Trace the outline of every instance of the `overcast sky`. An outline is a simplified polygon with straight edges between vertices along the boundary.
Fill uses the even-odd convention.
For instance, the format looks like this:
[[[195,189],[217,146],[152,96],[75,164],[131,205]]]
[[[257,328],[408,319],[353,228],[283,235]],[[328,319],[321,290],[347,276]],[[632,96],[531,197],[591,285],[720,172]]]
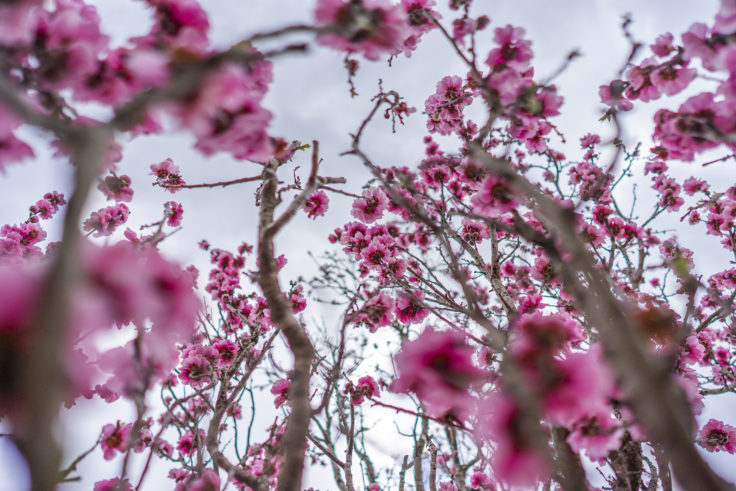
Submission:
[[[366,147],[376,163],[415,166],[423,153],[424,119],[421,113],[425,100],[443,75],[463,75],[467,72],[438,32],[430,33],[411,58],[400,57],[388,71],[385,62],[364,62],[356,81],[359,98],[350,99],[340,54],[317,46],[306,55],[281,58],[274,63],[275,80],[265,103],[274,114],[271,134],[308,142],[319,139],[325,161],[322,174],[348,177],[347,189],[357,191],[367,175],[355,158],[337,156],[349,147],[348,132],[354,131],[366,114],[380,75],[387,89],[396,89],[418,110],[396,136],[382,119],[366,133]],[[629,11],[633,17],[632,31],[636,39],[650,44],[658,34],[669,30],[677,37],[695,21],[711,22],[717,8],[716,0],[557,0],[476,0],[475,12],[491,16],[491,28],[509,23],[525,27],[533,45],[537,78],[553,73],[572,49],[584,55],[555,81],[566,102],[557,123],[573,143],[587,132],[610,134],[610,127],[597,121],[603,111],[598,99],[598,86],[611,80],[627,56],[629,48],[620,30],[621,16]],[[184,229],[162,247],[166,253],[184,263],[195,263],[206,278],[206,256],[195,245],[204,237],[217,247],[233,248],[243,241],[255,243],[256,217],[252,185],[213,190],[190,190],[171,195],[151,186],[150,164],[172,157],[189,184],[253,175],[259,171],[251,164],[233,161],[224,156],[205,158],[192,149],[192,140],[184,134],[139,139],[126,147],[118,172],[132,176],[135,192],[129,224],[131,228],[160,219],[163,202],[174,199],[184,204]],[[213,42],[224,47],[254,32],[311,20],[312,0],[209,0],[202,4],[211,14]],[[36,160],[10,167],[0,181],[0,223],[17,223],[27,217],[27,206],[51,189],[68,190],[70,166],[52,159],[49,152],[38,146]],[[280,237],[276,248],[290,260],[283,274],[291,278],[314,271],[305,251],[321,252],[327,247],[326,235],[348,219],[349,202],[333,196],[328,216],[313,222],[301,216]],[[128,36],[146,33],[151,22],[141,3],[130,0],[97,0],[105,30],[120,44]],[[102,425],[111,421],[107,405],[82,404],[73,428],[65,430],[70,456],[93,443]],[[650,138],[652,110],[637,110],[622,117],[629,143]],[[97,454],[82,466],[82,471],[110,477],[120,463],[105,463]],[[14,475],[12,456],[0,439],[0,476]],[[726,456],[710,455],[723,476],[736,481],[736,472]],[[711,178],[735,180],[733,171],[715,165],[706,171]],[[0,478],[0,491],[23,490],[21,481]],[[724,405],[715,405],[707,409],[706,416],[729,419]],[[132,410],[116,404],[119,418],[132,417]],[[675,165],[672,170],[678,177],[687,175],[691,168]],[[96,195],[89,209],[105,206],[103,198]],[[90,489],[90,481],[63,489]],[[481,36],[490,47],[492,28]],[[299,159],[303,169],[308,167],[308,154]],[[157,489],[151,475],[146,489]],[[694,244],[703,237],[682,238]]]

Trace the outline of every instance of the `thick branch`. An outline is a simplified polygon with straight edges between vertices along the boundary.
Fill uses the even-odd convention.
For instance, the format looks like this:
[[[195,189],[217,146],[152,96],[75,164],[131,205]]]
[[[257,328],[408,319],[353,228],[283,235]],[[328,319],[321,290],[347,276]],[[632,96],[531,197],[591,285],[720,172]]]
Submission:
[[[24,404],[26,408],[25,420],[16,427],[16,439],[27,460],[33,480],[33,489],[41,491],[55,489],[60,456],[60,452],[54,436],[54,427],[60,403],[66,395],[65,390],[68,385],[65,376],[62,347],[66,345],[66,321],[69,317],[68,299],[79,279],[78,249],[82,239],[78,227],[83,208],[111,138],[110,132],[98,128],[89,128],[82,130],[70,131],[64,142],[70,152],[75,168],[75,189],[70,199],[64,220],[62,241],[56,250],[51,268],[42,286],[39,298],[43,299],[29,329],[28,337],[32,341],[21,372]]]
[[[580,458],[571,448],[566,440],[569,432],[566,428],[556,427],[552,429],[553,446],[554,450],[556,467],[561,475],[560,484],[567,490],[579,490],[588,488],[587,482]]]
[[[273,241],[275,235],[293,216],[316,186],[318,161],[316,141],[315,143],[312,170],[308,183],[304,190],[275,223],[274,218],[275,209],[279,202],[277,194],[278,180],[276,174],[277,162],[273,160],[264,167],[264,178],[260,214],[258,251],[259,269],[257,281],[262,290],[271,312],[271,318],[275,326],[283,333],[294,356],[294,365],[290,375],[289,401],[291,409],[286,428],[281,440],[281,447],[284,454],[284,461],[280,472],[278,489],[284,491],[300,491],[306,447],[306,438],[312,413],[309,398],[309,383],[311,367],[315,352],[314,348],[304,328],[299,323],[292,313],[290,303],[280,287],[278,279],[278,270]],[[302,203],[295,206],[297,200]]]

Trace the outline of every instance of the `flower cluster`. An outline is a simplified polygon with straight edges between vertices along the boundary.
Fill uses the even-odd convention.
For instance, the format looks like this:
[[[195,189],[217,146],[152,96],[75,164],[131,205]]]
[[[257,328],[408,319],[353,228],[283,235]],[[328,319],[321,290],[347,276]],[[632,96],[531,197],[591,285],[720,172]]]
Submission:
[[[117,204],[106,207],[91,213],[89,218],[84,221],[83,225],[83,229],[96,237],[98,237],[112,234],[116,228],[127,221],[130,212],[128,207],[123,203],[117,203]]]
[[[151,174],[156,177],[156,184],[165,188],[170,192],[173,193],[177,191],[177,186],[181,186],[186,184],[182,178],[180,173],[180,169],[173,162],[172,158],[168,158],[158,164],[150,164]]]
[[[421,400],[429,414],[436,417],[441,417],[451,414],[453,418],[465,419],[473,406],[475,399],[469,391],[483,382],[486,375],[484,371],[475,366],[472,359],[473,349],[465,343],[464,337],[458,333],[447,331],[437,331],[427,327],[416,339],[403,343],[401,350],[394,356],[398,374],[390,390],[397,392],[412,392]]]
[[[261,105],[272,77],[271,63],[254,50],[252,54],[253,60],[247,69],[239,65],[229,64],[207,77],[195,97],[170,108],[181,125],[192,132],[196,139],[195,147],[205,155],[210,155],[220,152],[227,152],[237,159],[244,159],[262,162],[266,161],[274,154],[274,147],[266,131],[273,115]],[[228,98],[223,98],[221,94],[228,94]]]
[[[347,382],[344,392],[350,396],[351,403],[354,405],[359,405],[364,401],[366,397],[370,399],[379,396],[380,392],[379,387],[375,380],[370,376],[365,376],[358,379],[357,383]]]
[[[350,53],[359,53],[371,60],[376,60],[384,53],[394,54],[400,50],[407,35],[416,36],[419,31],[415,28],[409,35],[406,15],[401,6],[393,4],[387,0],[318,0],[315,15],[317,24],[325,27],[325,32],[319,35],[318,40],[321,44]]]
[[[447,76],[438,82],[436,92],[425,101],[425,111],[428,117],[427,127],[430,132],[437,132],[443,135],[448,135],[452,133],[459,133],[464,129],[463,125],[464,121],[463,112],[464,108],[472,103],[473,97],[466,87],[461,78],[457,76]]]
[[[308,198],[303,207],[304,210],[309,218],[315,219],[319,216],[323,216],[327,210],[329,202],[327,195],[324,191],[319,190],[315,192]]]

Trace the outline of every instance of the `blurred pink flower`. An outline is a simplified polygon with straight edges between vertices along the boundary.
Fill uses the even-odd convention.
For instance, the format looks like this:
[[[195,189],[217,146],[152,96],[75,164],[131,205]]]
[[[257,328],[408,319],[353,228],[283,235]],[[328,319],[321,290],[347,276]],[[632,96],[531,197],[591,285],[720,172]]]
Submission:
[[[474,399],[468,391],[484,379],[486,372],[476,367],[473,362],[473,349],[464,342],[464,337],[459,333],[443,331],[436,331],[427,327],[416,339],[402,343],[401,351],[394,356],[398,374],[390,389],[395,392],[413,392],[424,404],[429,414],[435,416],[443,416],[451,410],[457,418],[472,405]]]
[[[387,0],[318,0],[315,12],[315,17],[318,25],[333,28],[317,36],[319,43],[341,51],[363,54],[368,60],[377,60],[381,54],[396,54],[401,48],[401,43],[405,39],[408,29],[406,14],[399,5],[395,5]]]

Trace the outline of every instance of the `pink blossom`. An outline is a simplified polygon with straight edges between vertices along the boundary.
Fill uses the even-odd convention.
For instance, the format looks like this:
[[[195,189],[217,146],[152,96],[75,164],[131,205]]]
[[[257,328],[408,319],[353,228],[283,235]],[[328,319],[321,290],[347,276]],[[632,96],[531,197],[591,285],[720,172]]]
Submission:
[[[691,196],[698,192],[704,192],[708,190],[709,186],[706,181],[696,178],[691,176],[684,181],[682,187],[686,194]]]
[[[167,225],[174,227],[180,227],[183,216],[183,208],[181,204],[173,201],[167,201],[164,206],[164,214],[166,217],[166,221]]]
[[[345,388],[345,392],[350,395],[351,403],[354,405],[358,405],[362,403],[365,397],[371,398],[378,397],[380,391],[378,385],[371,376],[365,376],[360,378],[359,377],[357,384],[353,385],[352,381],[348,383]]]
[[[401,44],[401,50],[408,58],[416,47],[424,33],[425,33],[436,27],[428,15],[428,13],[437,20],[442,17],[439,13],[431,8],[435,5],[435,0],[401,0],[401,6],[406,16],[408,24],[408,28]]]
[[[543,480],[548,476],[549,472],[548,466],[543,456],[535,451],[533,443],[529,438],[528,432],[521,431],[525,427],[523,419],[527,416],[506,396],[499,394],[494,394],[494,396],[485,400],[482,406],[489,412],[479,414],[480,419],[477,430],[478,436],[491,439],[496,443],[496,447],[490,462],[496,479],[503,481],[512,486],[530,487]]]
[[[44,17],[37,29],[38,34],[44,37],[44,49],[56,54],[46,62],[55,66],[40,70],[45,76],[44,85],[50,88],[72,88],[77,93],[83,93],[89,80],[93,79],[93,75],[98,68],[98,55],[108,52],[108,38],[100,30],[100,19],[95,7],[80,1],[71,0],[56,3],[55,10]]]
[[[365,324],[368,328],[370,332],[375,332],[379,327],[388,326],[392,321],[394,317],[394,309],[395,303],[394,299],[387,295],[382,290],[372,296],[363,306],[356,315],[355,322]]]
[[[609,185],[613,180],[613,176],[605,174],[603,170],[594,163],[589,161],[583,161],[570,168],[569,172],[571,184],[579,184],[579,194],[585,200],[594,200],[600,203],[610,203],[611,199]]]
[[[385,273],[389,276],[397,277],[401,272],[403,261],[396,257],[395,250],[396,246],[394,242],[390,237],[383,235],[378,235],[373,238],[366,248],[360,251],[359,256],[363,261],[361,264],[367,268],[379,271],[383,274]]]
[[[112,200],[126,202],[130,202],[133,195],[133,189],[130,187],[131,183],[131,178],[126,175],[117,176],[114,172],[102,179],[99,179],[97,188],[105,195],[108,200]]]
[[[464,48],[466,39],[467,36],[484,29],[490,23],[490,19],[485,14],[475,19],[468,17],[458,18],[453,21],[453,31],[452,36],[456,43]]]
[[[485,62],[493,69],[500,67],[509,67],[521,71],[525,70],[528,67],[533,55],[530,41],[523,39],[525,32],[524,28],[507,25],[502,28],[496,28],[494,32],[494,42],[500,46],[491,50]]]
[[[599,95],[601,102],[612,107],[612,108],[624,111],[630,111],[633,107],[633,103],[624,97],[624,92],[627,86],[627,83],[621,80],[614,80],[608,85],[601,85],[599,88]]]
[[[184,383],[196,387],[200,387],[211,382],[212,378],[212,372],[210,360],[199,354],[194,354],[194,355],[184,358],[181,364],[179,379]]]
[[[697,376],[693,370],[685,367],[681,367],[682,371],[680,374],[672,376],[674,381],[684,392],[690,405],[692,413],[696,415],[701,414],[704,408],[703,396],[700,392],[699,383]]]
[[[182,178],[179,167],[174,164],[172,158],[168,158],[158,164],[150,164],[151,174],[156,177],[156,184],[168,188],[169,192],[173,193],[177,191],[174,187],[186,184]]]
[[[100,444],[105,460],[112,460],[115,456],[116,452],[125,453],[130,441],[130,434],[132,427],[131,423],[124,425],[119,421],[115,424],[107,424],[103,426],[100,438]]]
[[[390,390],[397,392],[414,392],[424,404],[429,414],[440,417],[452,410],[455,417],[462,417],[462,413],[468,410],[474,399],[468,391],[485,377],[485,372],[474,365],[472,348],[465,343],[463,336],[456,332],[436,331],[427,327],[414,341],[405,341],[395,359],[398,375]]]
[[[553,286],[558,285],[559,283],[553,266],[549,259],[544,256],[540,256],[535,259],[534,264],[531,270],[531,274],[533,278],[540,281],[546,285]]]
[[[674,179],[667,177],[662,173],[655,178],[652,188],[656,190],[660,193],[660,198],[659,205],[676,212],[682,205],[684,201],[680,196],[681,187]]]
[[[323,33],[318,36],[318,43],[349,53],[360,53],[370,60],[377,60],[382,53],[393,54],[399,51],[402,42],[406,37],[408,27],[406,15],[401,6],[393,4],[387,0],[318,0],[315,12],[315,16],[318,26],[333,26],[334,31]]]
[[[724,451],[730,454],[736,454],[736,427],[726,424],[719,420],[714,419],[710,419],[698,432],[696,440],[699,445],[711,452],[717,452]]]
[[[615,417],[606,411],[599,414],[589,416],[576,423],[574,429],[566,439],[573,451],[580,453],[583,451],[593,460],[601,460],[606,458],[610,452],[616,450],[620,447],[622,439],[624,435],[624,430],[618,423]]]
[[[559,108],[563,105],[564,98],[557,93],[557,89],[554,85],[540,86],[533,94],[527,96],[526,105],[523,110],[529,114],[543,118],[548,118],[560,114]]]
[[[488,226],[485,222],[475,221],[468,219],[463,219],[461,233],[462,239],[471,244],[476,244],[482,241],[482,240],[490,238],[490,230]]]
[[[303,285],[297,285],[291,289],[289,297],[289,301],[291,306],[292,313],[298,313],[302,311],[306,308],[306,301],[303,295]]]
[[[546,304],[543,300],[543,296],[536,294],[532,295],[519,297],[519,302],[518,311],[523,314],[536,312],[545,306]]]
[[[496,218],[501,215],[517,208],[518,204],[513,198],[513,193],[505,179],[490,175],[485,178],[476,194],[472,197],[471,202],[475,213],[485,216]]]
[[[14,46],[21,45],[29,45],[34,39],[37,27],[44,13],[38,1],[24,1],[4,5],[0,5],[0,45]]]
[[[420,323],[428,316],[429,311],[425,306],[423,302],[424,294],[421,290],[416,290],[412,292],[403,291],[398,294],[395,305],[397,318],[402,322],[407,323]]]
[[[691,335],[686,338],[681,360],[684,363],[701,363],[705,355],[705,348],[697,336]]]
[[[155,10],[155,23],[151,31],[147,36],[135,39],[137,46],[152,47],[155,43],[166,42],[173,50],[180,49],[196,53],[204,53],[209,45],[208,37],[209,23],[206,13],[197,0],[146,0]]]
[[[589,133],[580,139],[581,148],[593,147],[595,145],[601,142],[600,136],[596,134]]]
[[[103,208],[91,213],[89,218],[84,221],[83,225],[83,229],[90,233],[94,233],[94,237],[98,237],[112,234],[118,226],[126,222],[129,214],[129,208],[123,203],[119,203]]]
[[[309,218],[315,218],[319,216],[324,216],[324,215],[328,208],[329,200],[326,193],[322,190],[318,190],[309,196],[303,207],[304,210]]]
[[[75,98],[84,101],[95,101],[116,106],[128,101],[138,92],[147,89],[152,86],[164,84],[168,78],[168,58],[163,54],[150,50],[131,50],[127,48],[121,47],[110,51],[105,58],[96,61],[97,65],[93,74],[84,81],[76,86]]]
[[[532,77],[534,71],[530,68],[529,70],[520,72],[512,68],[500,68],[488,77],[486,82],[488,87],[497,95],[500,103],[505,106],[515,103],[519,96],[525,88],[531,87],[533,82]]]
[[[169,71],[168,67],[169,59],[163,54],[159,52],[151,50],[133,50],[127,54],[126,64],[134,82],[134,86],[138,91],[149,87],[160,86],[164,85],[168,81],[169,75]]]
[[[718,146],[720,142],[714,141],[710,135],[715,131],[729,132],[733,124],[733,112],[726,114],[724,106],[714,100],[715,94],[704,92],[690,98],[675,112],[663,109],[655,112],[655,126],[654,137],[661,142],[662,153],[669,159],[692,160],[696,153]]]
[[[221,151],[230,152],[235,158],[264,162],[273,156],[274,148],[266,132],[272,116],[270,112],[261,106],[261,102],[272,79],[272,69],[269,60],[252,61],[249,70],[234,64],[225,65],[219,70],[208,76],[194,98],[181,103],[169,106],[171,110],[185,128],[192,132],[197,140],[195,147],[207,156]]]
[[[387,208],[389,201],[384,191],[378,187],[373,187],[362,192],[362,198],[357,199],[353,202],[351,215],[365,223],[371,223],[379,219]]]
[[[127,242],[121,242],[112,246],[100,247],[85,243],[83,258],[84,281],[80,284],[72,303],[73,323],[80,334],[87,336],[91,333],[114,324],[120,326],[133,322],[137,327],[142,338],[135,348],[130,344],[109,353],[102,370],[116,374],[105,383],[114,392],[128,394],[144,380],[140,373],[143,369],[148,372],[147,380],[154,381],[163,379],[179,360],[175,346],[188,338],[194,330],[194,321],[200,305],[199,300],[192,290],[193,284],[190,276],[182,271],[179,267],[163,259],[153,250],[137,250]]]
[[[189,472],[184,469],[176,468],[172,469],[170,469],[168,473],[168,478],[173,479],[178,482],[183,480],[185,479],[190,475]]]
[[[554,369],[557,373],[558,380],[554,385],[541,388],[547,392],[542,405],[545,412],[555,423],[564,426],[568,426],[585,415],[597,414],[606,408],[607,401],[613,388],[613,379],[598,351],[592,349],[586,353],[573,353],[566,355],[565,359],[555,363]],[[586,393],[586,398],[582,399],[578,396],[582,393]]]
[[[0,229],[0,257],[15,263],[22,263],[31,258],[42,256],[41,248],[36,245],[45,239],[47,234],[39,224],[35,223],[24,223],[19,225],[3,225]]]
[[[653,71],[650,77],[652,84],[663,93],[670,96],[677,94],[686,88],[696,75],[696,70],[691,68],[676,68],[670,64],[667,64],[662,67]]]
[[[651,173],[655,174],[659,174],[664,172],[668,170],[668,166],[663,160],[657,159],[647,160],[647,162],[645,165],[645,174]]]
[[[652,51],[656,55],[660,57],[665,57],[669,55],[675,49],[673,46],[673,35],[668,32],[657,37],[654,44],[651,44],[650,47]]]
[[[128,479],[112,478],[112,479],[97,481],[94,485],[93,491],[132,491],[133,487],[130,483]]]
[[[434,156],[430,156],[421,163],[419,167],[421,173],[422,181],[431,189],[438,189],[442,186],[447,184],[454,175],[454,171],[449,164],[442,159]]]
[[[510,347],[525,379],[538,395],[545,415],[555,424],[568,427],[581,418],[597,414],[606,410],[608,397],[613,389],[613,378],[607,369],[597,348],[591,348],[586,352],[571,352],[570,348],[577,345],[585,339],[581,326],[563,313],[551,316],[540,313],[524,314],[515,325]],[[578,397],[581,392],[587,393],[585,398]]]
[[[436,132],[445,135],[460,131],[463,126],[463,111],[466,106],[470,105],[473,99],[472,94],[465,90],[464,84],[461,78],[457,76],[446,76],[439,81],[435,93],[429,96],[425,103],[425,112],[428,116],[427,127],[430,132]]]
[[[475,471],[471,477],[470,483],[470,487],[474,489],[485,491],[495,491],[495,486],[494,488],[493,481],[484,473],[479,471]]]
[[[217,472],[212,469],[207,468],[197,477],[190,475],[185,481],[181,482],[175,487],[175,491],[220,491],[220,478]]]
[[[523,142],[530,153],[541,153],[547,151],[547,145],[545,136],[550,133],[552,128],[550,124],[544,120],[536,116],[521,112],[517,112],[516,116],[509,126],[509,134],[514,138]],[[540,110],[544,110],[542,104]]]
[[[644,102],[648,102],[656,99],[661,96],[661,91],[658,86],[654,84],[651,77],[654,69],[658,67],[657,61],[652,57],[643,60],[640,65],[635,65],[630,68],[627,73],[627,80],[629,83],[626,89],[626,97],[631,100],[639,99]],[[663,75],[660,85],[666,85],[673,82],[672,89],[680,87],[681,82],[674,82],[677,78],[677,72],[671,73],[668,72]]]
[[[715,33],[726,35],[730,35],[736,32],[736,0],[721,0],[721,6],[715,18],[715,23],[713,29]]]
[[[12,132],[4,135],[0,134],[0,173],[5,173],[5,167],[9,164],[19,162],[28,158],[33,158],[35,155],[32,148],[26,143],[17,138]]]
[[[272,394],[277,396],[274,402],[275,407],[279,407],[285,403],[288,399],[288,393],[290,386],[291,382],[287,379],[280,379],[274,383],[270,390]]]
[[[38,201],[36,204],[37,210],[31,210],[31,213],[38,213],[41,218],[47,219],[52,217],[58,211],[60,207],[66,204],[66,201],[63,194],[55,191],[44,194],[43,199]]]
[[[204,442],[205,436],[204,431],[200,429],[198,432],[198,437],[195,442],[195,434],[191,431],[187,431],[180,439],[177,445],[178,452],[184,456],[188,456],[193,454],[197,450],[198,446]]]
[[[702,23],[693,23],[686,33],[681,34],[684,51],[684,57],[687,61],[693,58],[700,58],[704,68],[711,71],[716,70],[715,62],[717,51],[719,45],[710,39],[708,26]]]
[[[219,358],[217,362],[217,366],[222,368],[231,364],[239,350],[237,344],[228,339],[214,341],[213,347],[219,352]]]

